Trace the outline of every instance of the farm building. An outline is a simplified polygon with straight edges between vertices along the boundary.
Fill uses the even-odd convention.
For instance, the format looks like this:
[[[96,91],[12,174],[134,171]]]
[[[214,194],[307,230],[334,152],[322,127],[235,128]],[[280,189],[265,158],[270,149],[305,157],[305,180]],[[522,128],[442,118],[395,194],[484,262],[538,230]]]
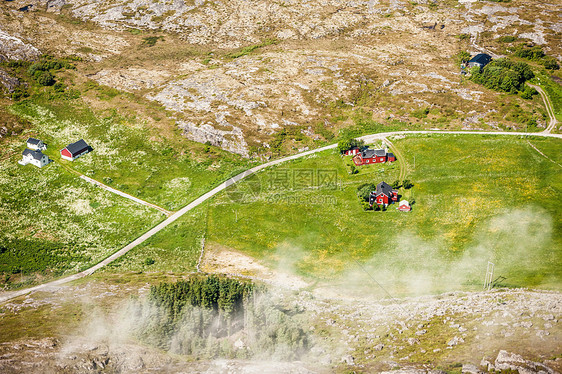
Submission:
[[[365,149],[353,157],[353,160],[356,165],[361,165],[377,163],[392,162],[396,160],[396,158],[393,153],[389,153],[384,149]]]
[[[393,189],[390,185],[383,181],[376,186],[376,190],[371,193],[369,201],[370,206],[373,206],[374,204],[387,206],[392,203],[398,201],[398,191]]]
[[[471,68],[475,66],[477,66],[481,69],[488,64],[491,60],[492,59],[490,55],[482,53],[480,53],[473,57],[468,63],[468,67]]]
[[[27,148],[31,150],[39,150],[41,151],[46,150],[47,147],[41,140],[29,137],[27,141]]]
[[[349,149],[343,152],[344,155],[349,156],[351,155],[352,156],[359,154],[361,152],[361,148],[356,146],[354,146]]]
[[[41,150],[37,150],[25,149],[22,154],[22,160],[17,162],[21,165],[31,164],[41,168],[46,165],[50,162],[48,156],[42,153]]]
[[[411,206],[410,206],[408,201],[407,200],[403,200],[399,202],[399,205],[397,209],[400,211],[408,212],[411,211]]]
[[[59,152],[61,153],[61,158],[72,161],[81,156],[91,151],[92,149],[82,138],[78,141],[70,144]]]

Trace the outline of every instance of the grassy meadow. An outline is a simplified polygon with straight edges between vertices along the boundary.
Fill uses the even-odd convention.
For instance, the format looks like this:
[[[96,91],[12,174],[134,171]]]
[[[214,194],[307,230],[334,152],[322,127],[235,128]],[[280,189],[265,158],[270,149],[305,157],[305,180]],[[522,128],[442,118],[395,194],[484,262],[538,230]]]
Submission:
[[[539,154],[524,139],[504,137],[432,135],[423,137],[409,137],[392,141],[405,156],[408,167],[407,178],[414,182],[414,188],[399,191],[408,200],[416,199],[411,213],[398,212],[393,205],[386,212],[364,211],[356,195],[356,188],[364,182],[394,181],[398,174],[398,164],[382,164],[361,167],[360,174],[351,175],[345,170],[347,161],[331,151],[295,161],[264,172],[218,197],[209,210],[207,240],[251,255],[274,267],[278,267],[311,279],[326,280],[352,287],[371,282],[371,276],[396,291],[438,291],[463,287],[481,287],[488,261],[495,262],[499,285],[559,287],[562,275],[558,265],[561,259],[562,237],[560,198],[562,187],[560,167]],[[338,188],[332,189],[319,186],[279,188],[274,183],[281,174],[310,170],[316,172],[330,168],[337,172]],[[532,144],[555,161],[561,163],[559,139],[531,139]],[[248,191],[246,201],[233,200],[236,191]]]
[[[16,287],[61,274],[75,272],[98,262],[162,220],[165,216],[156,210],[133,202],[96,187],[82,180],[56,163],[52,163],[40,169],[32,165],[22,166],[16,163],[21,157],[19,150],[25,144],[7,143],[0,153],[0,223],[1,227],[0,244],[0,273],[4,274],[0,284]]]
[[[237,172],[247,168],[248,162],[235,155],[213,148],[205,152],[198,150],[204,146],[193,147],[192,143],[181,137],[179,133],[175,134],[176,142],[166,141],[158,135],[157,130],[150,128],[137,118],[121,116],[114,111],[96,113],[87,107],[67,101],[49,101],[39,96],[12,105],[11,110],[17,115],[30,121],[34,126],[35,135],[49,144],[48,155],[63,165],[132,195],[161,206],[169,210],[177,210]],[[68,144],[82,138],[93,147],[93,152],[72,162],[60,160],[59,150]],[[194,147],[198,151],[192,153]]]

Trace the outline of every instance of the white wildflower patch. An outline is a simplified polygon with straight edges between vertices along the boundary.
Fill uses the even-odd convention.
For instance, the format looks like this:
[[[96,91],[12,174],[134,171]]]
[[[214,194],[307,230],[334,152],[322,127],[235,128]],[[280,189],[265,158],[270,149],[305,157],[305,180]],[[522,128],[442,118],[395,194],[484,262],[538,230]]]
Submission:
[[[178,177],[180,178],[175,178],[167,182],[166,181],[165,187],[168,189],[187,189],[191,187],[191,182],[190,178],[186,177]]]
[[[84,215],[93,213],[93,209],[90,205],[89,201],[84,199],[79,199],[72,202],[69,206],[70,208],[75,214],[80,215]]]

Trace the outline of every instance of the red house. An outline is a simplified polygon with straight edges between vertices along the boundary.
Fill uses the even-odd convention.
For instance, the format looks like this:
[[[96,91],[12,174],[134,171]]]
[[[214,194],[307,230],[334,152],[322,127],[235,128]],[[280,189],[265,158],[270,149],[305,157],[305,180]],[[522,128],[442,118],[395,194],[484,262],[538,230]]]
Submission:
[[[61,155],[61,158],[72,161],[81,156],[91,151],[92,149],[82,138],[78,141],[70,144],[66,147],[60,151]]]
[[[370,206],[373,206],[374,204],[387,206],[392,203],[398,201],[398,190],[393,190],[390,185],[383,181],[376,186],[376,191],[372,192],[369,200]]]
[[[357,166],[362,165],[375,163],[394,162],[396,158],[393,153],[387,153],[385,149],[365,149],[353,157],[353,161]]]

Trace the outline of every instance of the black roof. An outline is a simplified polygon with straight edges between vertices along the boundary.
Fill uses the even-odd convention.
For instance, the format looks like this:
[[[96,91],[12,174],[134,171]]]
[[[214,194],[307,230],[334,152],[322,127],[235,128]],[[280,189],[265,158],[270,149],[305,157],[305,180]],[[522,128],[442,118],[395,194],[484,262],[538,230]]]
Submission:
[[[23,152],[22,155],[24,156],[31,155],[34,159],[39,160],[41,160],[42,159],[44,155],[41,151],[37,150],[31,150],[26,148]]]
[[[376,156],[385,156],[386,154],[386,150],[382,149],[366,149],[362,151],[362,157],[365,158],[372,158]]]
[[[72,155],[78,154],[90,149],[90,146],[82,139],[80,139],[80,140],[74,143],[69,144],[66,148]]]
[[[493,58],[489,55],[484,53],[480,53],[473,57],[468,63],[478,63],[484,65],[488,64],[491,60]]]
[[[392,188],[390,185],[383,181],[376,186],[376,190],[375,193],[377,196],[383,194],[390,197],[392,194],[393,189]]]
[[[40,140],[33,138],[29,137],[31,138],[28,138],[27,143],[37,145],[39,144]]]

